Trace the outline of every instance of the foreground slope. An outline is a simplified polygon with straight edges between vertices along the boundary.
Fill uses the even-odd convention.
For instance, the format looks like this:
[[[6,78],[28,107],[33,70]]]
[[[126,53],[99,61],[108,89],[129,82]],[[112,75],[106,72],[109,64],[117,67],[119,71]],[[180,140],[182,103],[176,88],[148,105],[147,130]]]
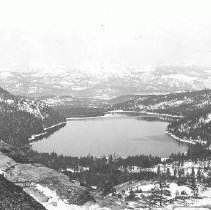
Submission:
[[[11,210],[9,209],[18,210],[45,210],[45,209],[41,204],[31,197],[20,187],[15,185],[7,180],[4,176],[0,175],[0,209],[3,210]]]
[[[31,160],[30,161],[20,149],[14,147],[7,144],[0,140],[0,171],[3,177],[0,176],[0,182],[5,179],[5,183],[12,186],[12,188],[18,192],[25,191],[40,203],[47,207],[55,207],[59,204],[59,200],[63,200],[64,203],[69,204],[82,205],[89,201],[93,202],[94,199],[86,188],[71,182],[67,176],[52,169],[46,167],[40,164],[33,163]],[[18,198],[19,194],[9,197],[10,190],[9,188],[7,192],[5,188],[5,199],[7,198],[8,204],[11,199],[11,206],[13,203],[15,198],[19,199]],[[24,205],[24,195],[26,200],[26,205],[34,200],[28,196],[28,199],[22,192],[22,199]],[[51,200],[51,194],[56,194],[57,200]],[[30,208],[33,209],[37,209],[41,210],[45,208]],[[0,206],[4,204],[0,199]],[[29,209],[23,206],[22,210]],[[13,187],[13,183],[18,186]],[[46,192],[51,192],[50,194]],[[18,200],[16,201],[18,205]],[[34,201],[35,205],[37,203]]]

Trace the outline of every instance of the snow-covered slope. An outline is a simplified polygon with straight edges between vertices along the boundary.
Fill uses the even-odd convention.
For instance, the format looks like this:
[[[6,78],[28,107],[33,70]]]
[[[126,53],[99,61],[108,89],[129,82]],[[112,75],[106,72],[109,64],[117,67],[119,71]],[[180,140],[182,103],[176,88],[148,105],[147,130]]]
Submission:
[[[21,69],[0,70],[0,86],[16,94],[31,96],[52,95],[64,95],[82,97],[90,97],[108,99],[122,95],[135,94],[148,94],[152,93],[154,94],[165,93],[188,90],[197,90],[205,88],[211,88],[211,67],[189,66],[163,66],[155,67],[155,66],[139,68],[112,66],[96,67],[91,70],[83,67],[77,67],[79,68],[58,66],[59,67],[40,67],[24,69],[20,68]]]
[[[128,198],[132,190],[133,194],[133,199],[128,199],[126,204],[129,209],[160,209],[164,210],[183,209],[210,209],[211,199],[211,186],[200,180],[205,180],[210,178],[210,160],[204,161],[198,161],[196,162],[188,160],[183,162],[179,161],[174,161],[170,163],[159,164],[152,168],[142,169],[140,167],[140,171],[151,171],[157,173],[159,168],[160,174],[167,176],[161,182],[157,181],[144,181],[146,180],[138,181],[132,181],[128,182],[115,186],[116,192],[119,196],[117,197],[121,198],[116,202],[123,203],[126,197]],[[160,207],[160,194],[162,188],[162,207]],[[195,187],[193,184],[193,177],[195,181]],[[182,183],[180,179],[183,179]]]

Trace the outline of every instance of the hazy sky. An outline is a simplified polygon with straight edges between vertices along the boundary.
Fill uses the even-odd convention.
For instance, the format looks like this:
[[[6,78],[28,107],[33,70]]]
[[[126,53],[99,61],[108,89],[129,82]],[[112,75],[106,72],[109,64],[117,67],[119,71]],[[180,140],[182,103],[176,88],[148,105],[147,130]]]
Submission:
[[[153,65],[162,64],[211,64],[211,0],[115,0],[74,0],[76,1],[68,0],[2,0],[0,3],[0,66],[21,65],[77,65],[126,65],[139,66],[147,64]]]

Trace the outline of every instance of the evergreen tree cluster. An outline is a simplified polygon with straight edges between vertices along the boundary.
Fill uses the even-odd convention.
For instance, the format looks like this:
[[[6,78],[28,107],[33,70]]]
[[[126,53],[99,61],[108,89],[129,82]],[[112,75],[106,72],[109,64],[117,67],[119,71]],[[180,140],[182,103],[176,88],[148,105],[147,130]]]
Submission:
[[[169,133],[173,134],[181,139],[185,139],[190,140],[194,142],[198,142],[206,145],[209,146],[211,141],[211,120],[209,120],[209,117],[211,113],[211,104],[207,107],[199,110],[199,111],[190,113],[185,117],[177,121],[172,122],[168,125],[167,130]]]
[[[114,186],[121,183],[132,180],[141,180],[145,179],[148,180],[155,177],[157,175],[152,172],[138,172],[130,173],[128,170],[129,166],[133,166],[137,165],[143,168],[150,167],[162,162],[160,158],[156,157],[142,155],[133,157],[122,158],[115,155],[111,155],[108,157],[94,157],[90,155],[83,157],[72,157],[68,156],[58,155],[54,152],[50,153],[40,153],[31,150],[27,152],[27,156],[35,162],[40,163],[48,167],[58,170],[62,171],[72,179],[78,180],[82,183],[86,183],[90,185],[90,186],[95,185],[102,188],[106,185],[110,185]],[[126,169],[123,171],[119,169],[121,166]],[[69,168],[73,169],[71,171],[65,170]]]

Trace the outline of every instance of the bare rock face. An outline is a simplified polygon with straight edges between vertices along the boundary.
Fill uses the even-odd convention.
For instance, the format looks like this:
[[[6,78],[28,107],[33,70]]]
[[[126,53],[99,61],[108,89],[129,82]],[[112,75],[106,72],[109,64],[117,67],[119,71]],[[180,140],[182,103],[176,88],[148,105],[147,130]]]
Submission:
[[[0,169],[5,172],[16,165],[18,164],[12,159],[6,156],[2,153],[0,151]]]
[[[36,185],[38,184],[48,188],[53,191],[62,199],[64,199],[70,204],[82,205],[90,201],[94,201],[94,199],[86,188],[75,184],[70,182],[69,178],[65,175],[54,170],[43,166],[39,164],[20,164],[16,162],[12,159],[6,156],[0,152],[0,168],[4,173],[5,178],[10,181],[17,185],[21,186],[24,190],[30,194],[33,194],[33,196],[37,200],[43,201],[47,201],[48,198],[43,194],[37,190]]]

